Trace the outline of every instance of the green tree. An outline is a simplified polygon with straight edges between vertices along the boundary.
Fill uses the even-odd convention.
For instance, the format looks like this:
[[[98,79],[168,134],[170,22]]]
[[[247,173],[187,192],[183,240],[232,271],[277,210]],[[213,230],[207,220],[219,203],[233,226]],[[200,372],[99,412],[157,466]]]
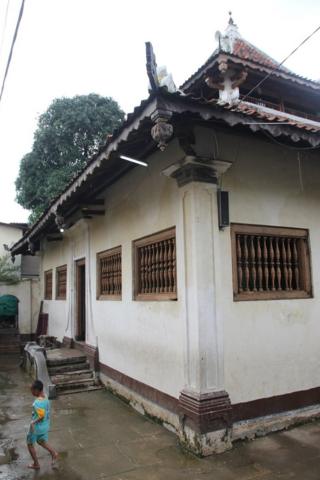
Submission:
[[[19,281],[20,267],[16,266],[11,263],[10,254],[5,254],[7,255],[0,256],[0,282],[3,283],[10,284],[14,284],[18,282]]]
[[[16,180],[16,198],[19,204],[32,212],[29,219],[32,222],[36,220],[52,201],[80,171],[86,164],[89,159],[105,141],[107,136],[122,122],[124,115],[117,103],[112,98],[104,97],[94,94],[90,94],[68,98],[55,99],[44,114],[39,117],[38,126],[34,136],[32,151],[26,154],[21,160],[19,174]]]

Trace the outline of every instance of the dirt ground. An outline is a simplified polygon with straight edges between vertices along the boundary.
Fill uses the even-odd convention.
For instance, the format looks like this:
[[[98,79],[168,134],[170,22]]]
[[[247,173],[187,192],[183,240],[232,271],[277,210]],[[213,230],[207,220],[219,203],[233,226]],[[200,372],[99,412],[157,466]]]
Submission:
[[[216,456],[200,459],[180,449],[175,435],[135,412],[128,406],[104,390],[64,396],[52,402],[52,425],[50,441],[60,453],[60,459],[56,469],[52,469],[47,452],[38,450],[41,468],[38,472],[30,471],[26,467],[30,460],[25,444],[25,438],[30,419],[32,398],[29,392],[30,378],[19,369],[17,357],[0,356],[0,480],[27,480],[31,479],[44,480],[101,480],[105,479],[122,480],[247,480],[251,479],[264,480],[307,480],[320,479],[320,424],[315,422],[287,431],[270,435],[250,442],[237,443],[232,451]]]

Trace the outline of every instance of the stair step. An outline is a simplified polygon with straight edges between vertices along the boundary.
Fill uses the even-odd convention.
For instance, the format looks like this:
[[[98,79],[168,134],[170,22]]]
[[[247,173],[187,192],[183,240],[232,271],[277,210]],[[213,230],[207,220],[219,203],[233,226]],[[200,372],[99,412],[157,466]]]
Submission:
[[[92,370],[82,370],[78,371],[66,372],[65,373],[52,376],[51,377],[52,382],[55,384],[59,384],[63,383],[68,382],[71,380],[77,381],[88,380],[93,379],[93,374]]]
[[[61,383],[56,384],[56,388],[59,392],[59,390],[78,388],[82,388],[88,386],[94,386],[95,384],[95,379],[91,378],[92,379],[76,380],[71,380],[65,381]]]
[[[79,356],[75,356],[70,358],[66,358],[52,359],[48,358],[47,361],[47,365],[50,367],[62,366],[67,365],[73,365],[77,364],[82,363],[86,360],[86,356],[80,355]]]
[[[62,374],[74,371],[77,371],[82,370],[80,371],[89,370],[90,366],[89,362],[86,361],[81,363],[70,364],[55,366],[49,366],[48,364],[48,371],[51,377],[52,376]]]
[[[99,390],[105,388],[101,385],[89,386],[81,388],[77,388],[61,390],[57,390],[59,391],[57,392],[59,396],[64,395],[79,393],[81,393]]]

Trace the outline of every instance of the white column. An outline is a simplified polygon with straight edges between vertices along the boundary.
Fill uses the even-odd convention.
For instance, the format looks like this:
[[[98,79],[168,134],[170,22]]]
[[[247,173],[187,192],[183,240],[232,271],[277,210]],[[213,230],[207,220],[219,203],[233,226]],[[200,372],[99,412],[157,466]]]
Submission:
[[[185,295],[185,389],[201,394],[223,390],[223,345],[222,330],[216,307],[216,259],[218,252],[217,236],[219,232],[217,210],[217,186],[211,183],[197,182],[191,182],[181,188],[182,223],[184,243]]]

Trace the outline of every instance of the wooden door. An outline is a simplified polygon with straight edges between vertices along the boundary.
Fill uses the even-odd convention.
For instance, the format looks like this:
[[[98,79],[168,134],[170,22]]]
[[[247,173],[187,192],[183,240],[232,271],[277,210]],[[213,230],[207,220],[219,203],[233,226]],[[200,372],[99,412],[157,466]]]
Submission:
[[[81,259],[76,262],[76,326],[75,339],[79,341],[86,341],[86,282],[85,263],[85,259]]]

